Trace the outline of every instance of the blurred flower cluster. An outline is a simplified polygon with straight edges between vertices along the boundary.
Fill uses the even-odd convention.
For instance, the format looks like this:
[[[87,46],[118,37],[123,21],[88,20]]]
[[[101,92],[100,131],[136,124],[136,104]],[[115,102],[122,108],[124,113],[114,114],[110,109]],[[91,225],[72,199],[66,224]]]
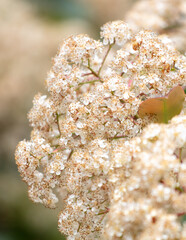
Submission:
[[[26,127],[23,130],[23,125],[26,125],[25,117],[25,113],[29,107],[32,98],[37,89],[43,89],[43,80],[46,76],[47,69],[50,67],[50,59],[55,53],[57,47],[62,38],[66,37],[72,33],[89,32],[89,25],[80,20],[68,20],[61,22],[53,22],[45,21],[36,14],[36,10],[28,2],[21,0],[0,0],[0,50],[1,51],[0,58],[0,112],[1,134],[1,138],[0,142],[1,146],[1,154],[8,155],[13,152],[18,138],[26,135],[25,131]]]
[[[173,42],[176,48],[182,52],[186,52],[186,40],[185,42],[186,36],[186,0],[139,0],[133,5],[131,9],[127,12],[125,16],[125,20],[129,23],[136,32],[143,28],[145,29],[149,29],[159,34],[163,34],[168,35]]]
[[[118,19],[122,19],[131,25],[132,29],[136,32],[143,29],[147,29],[162,35],[168,35],[171,40],[176,48],[180,51],[184,53],[186,50],[186,1],[184,0],[129,0],[131,1],[123,0],[77,0],[81,3],[84,3],[87,7],[87,11],[89,12],[90,18],[99,25],[104,23],[104,22]]]
[[[135,239],[142,240],[171,239],[184,240],[186,237],[186,223],[183,227],[179,221],[179,216],[183,215],[186,211],[185,201],[186,203],[186,163],[181,154],[182,149],[186,146],[186,116],[184,115],[172,119],[170,123],[166,125],[160,124],[150,124],[143,132],[141,136],[128,141],[120,141],[114,149],[111,160],[112,164],[109,180],[113,185],[114,189],[112,193],[110,207],[106,222],[104,235],[106,239]],[[177,156],[176,149],[180,149]]]
[[[53,64],[46,81],[48,95],[37,94],[34,99],[33,106],[28,115],[30,124],[33,128],[30,141],[23,140],[18,144],[15,155],[18,168],[23,180],[27,183],[29,196],[34,202],[42,204],[50,208],[55,208],[59,200],[63,200],[64,206],[59,215],[59,230],[68,236],[68,240],[77,239],[148,239],[185,239],[186,230],[178,220],[179,216],[185,213],[185,162],[181,153],[186,143],[186,120],[183,110],[179,117],[173,118],[169,124],[157,124],[156,114],[150,114],[141,119],[138,113],[141,103],[146,99],[167,95],[173,87],[184,85],[186,73],[186,58],[175,49],[167,38],[162,38],[149,31],[141,31],[134,34],[126,23],[122,21],[113,21],[105,24],[101,29],[101,40],[95,40],[84,34],[69,37],[63,41],[56,56],[53,60]]]

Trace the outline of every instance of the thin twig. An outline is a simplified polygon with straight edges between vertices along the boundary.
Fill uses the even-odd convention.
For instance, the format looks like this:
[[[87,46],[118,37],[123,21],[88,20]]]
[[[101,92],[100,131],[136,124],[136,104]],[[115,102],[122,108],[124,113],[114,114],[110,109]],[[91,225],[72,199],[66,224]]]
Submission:
[[[60,116],[57,112],[56,114],[56,121],[59,133],[60,137],[61,135],[61,133],[59,123],[59,118]]]
[[[113,42],[113,44],[109,44],[109,46],[106,53],[104,57],[101,65],[98,72],[98,74],[99,76],[102,69],[108,55],[111,49],[114,44]]]
[[[73,153],[73,149],[72,149],[67,159],[67,161],[70,159]]]
[[[95,80],[84,82],[79,83],[77,89],[76,87],[76,91],[80,89],[79,88],[83,85],[88,84],[93,84],[97,82],[101,82],[100,79],[97,79]]]
[[[95,80],[84,82],[79,83],[78,85],[81,85],[79,86],[86,84],[91,84],[96,82],[100,82],[100,80],[98,79],[96,80]]]
[[[92,73],[86,73],[82,74],[82,77],[92,75],[94,73],[90,72]]]
[[[101,82],[103,82],[100,78],[100,76],[89,66],[86,67],[92,72],[93,76],[94,75],[98,78],[99,78]]]
[[[124,135],[121,135],[119,136],[110,137],[107,139],[112,140],[123,138],[126,138],[128,136]]]
[[[107,207],[106,210],[98,213],[97,215],[100,215],[105,214],[109,212],[109,209]]]
[[[179,158],[181,164],[182,162],[182,148],[179,148]]]
[[[84,66],[86,67],[90,70],[93,75],[100,79],[101,82],[103,82],[100,78],[99,74],[97,73],[91,68],[90,59],[88,59],[88,66]]]

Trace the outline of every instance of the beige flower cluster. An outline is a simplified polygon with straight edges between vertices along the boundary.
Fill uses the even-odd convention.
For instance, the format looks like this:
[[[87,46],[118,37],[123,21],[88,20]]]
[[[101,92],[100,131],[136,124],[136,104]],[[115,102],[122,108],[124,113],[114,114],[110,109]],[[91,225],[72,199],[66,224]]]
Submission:
[[[140,137],[136,137],[129,141],[120,140],[120,144],[115,147],[112,154],[109,181],[113,184],[114,188],[111,198],[111,203],[105,226],[105,239],[123,239],[154,240],[158,239],[181,240],[186,239],[186,224],[181,227],[178,217],[186,212],[186,159],[183,158],[181,151],[186,145],[186,115],[173,118],[170,124],[151,124],[145,129]],[[179,149],[178,154],[175,150]]]
[[[63,41],[58,53],[54,59],[52,68],[48,75],[46,83],[49,92],[49,96],[36,95],[33,102],[33,107],[27,116],[33,129],[30,141],[23,141],[19,143],[16,152],[16,163],[23,179],[28,185],[29,197],[35,202],[39,202],[50,208],[54,208],[59,200],[63,200],[64,206],[59,216],[59,230],[67,235],[69,240],[78,239],[98,239],[103,238],[103,232],[106,239],[140,239],[138,234],[146,234],[145,230],[153,228],[150,222],[153,216],[158,225],[162,226],[161,222],[166,225],[166,231],[159,229],[156,234],[167,237],[157,239],[178,239],[177,236],[181,236],[181,225],[177,222],[173,232],[172,228],[177,218],[176,214],[183,210],[181,200],[186,195],[178,194],[174,188],[183,189],[184,165],[173,155],[176,148],[182,148],[185,143],[183,130],[178,131],[180,126],[185,128],[185,118],[180,118],[180,122],[171,124],[170,136],[159,139],[163,131],[168,131],[169,127],[156,125],[152,125],[144,134],[142,138],[130,139],[141,134],[143,127],[156,118],[139,119],[138,112],[140,103],[146,99],[167,94],[172,88],[178,85],[184,85],[186,72],[186,58],[178,53],[169,43],[148,31],[142,31],[133,36],[127,24],[121,21],[106,23],[101,29],[102,42],[92,39],[87,35],[72,36]],[[174,181],[169,174],[175,175],[181,172],[180,184],[171,186],[170,181]],[[151,154],[146,151],[154,146],[155,150]],[[144,146],[138,145],[144,137]],[[145,217],[149,219],[140,226]],[[157,161],[154,157],[158,152]]]
[[[185,52],[186,50],[186,40],[185,42],[186,34],[186,0],[140,0],[135,2],[131,9],[126,13],[125,17],[125,21],[131,24],[132,27],[135,31],[139,31],[139,29],[149,29],[156,32],[160,34],[165,34],[169,36],[175,45],[178,50]]]

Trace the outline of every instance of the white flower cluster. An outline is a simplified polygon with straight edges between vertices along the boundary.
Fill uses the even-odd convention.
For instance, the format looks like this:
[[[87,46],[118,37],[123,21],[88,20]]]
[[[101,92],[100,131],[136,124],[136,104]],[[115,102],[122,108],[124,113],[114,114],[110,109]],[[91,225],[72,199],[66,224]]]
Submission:
[[[105,239],[136,239],[143,240],[147,239],[151,240],[160,239],[185,239],[186,236],[178,220],[178,216],[186,212],[186,197],[185,186],[186,182],[185,167],[185,163],[180,154],[176,155],[176,149],[181,149],[186,147],[186,115],[172,118],[171,123],[167,125],[161,124],[151,124],[145,129],[140,137],[133,138],[129,141],[121,141],[120,145],[113,150],[112,162],[110,170],[110,176],[109,181],[113,184],[114,188],[109,212],[107,216],[107,221],[105,227]]]
[[[142,119],[138,116],[139,106],[144,99],[165,95],[175,86],[184,84],[186,72],[186,58],[178,53],[171,45],[166,44],[153,33],[146,31],[140,32],[131,38],[129,27],[121,21],[109,22],[102,27],[101,35],[103,39],[103,44],[99,41],[94,40],[85,35],[74,36],[64,40],[53,62],[52,68],[48,75],[46,82],[50,97],[37,95],[34,100],[34,105],[29,114],[29,121],[34,129],[31,135],[31,140],[19,142],[16,152],[16,162],[23,179],[29,185],[29,195],[34,202],[40,202],[49,207],[55,207],[58,199],[63,199],[64,206],[59,216],[59,230],[67,235],[69,240],[76,239],[100,239],[103,235],[109,238],[121,237],[131,239],[135,239],[125,225],[130,212],[136,212],[131,216],[135,234],[144,228],[135,222],[139,216],[143,217],[152,207],[156,208],[153,203],[144,198],[144,191],[150,191],[156,171],[160,172],[154,180],[155,185],[162,175],[163,177],[165,168],[178,172],[181,167],[176,158],[171,155],[177,147],[181,148],[183,144],[177,146],[177,142],[169,148],[165,160],[161,162],[165,149],[161,140],[156,142],[161,146],[157,160],[146,161],[151,157],[145,151],[146,145],[141,149],[133,139],[134,145],[128,140],[141,134],[143,127],[151,120],[155,121],[154,117]],[[160,198],[160,205],[165,191],[161,187],[162,182],[152,193],[153,198]],[[164,126],[154,125],[145,132],[153,133],[154,126],[161,132]],[[124,220],[120,219],[114,211],[117,202],[121,205],[117,211]],[[136,201],[139,211],[134,210],[135,206],[128,207],[135,202],[135,195],[140,197]],[[124,197],[124,191],[131,192],[130,201]],[[178,178],[183,182],[185,167]],[[161,222],[166,222],[164,215],[157,221],[161,226]],[[142,192],[135,192],[136,185],[142,187]],[[129,179],[134,179],[134,184],[129,184],[131,191],[127,186]],[[159,206],[158,211],[164,211],[164,206]],[[144,178],[141,178],[141,171],[144,167]],[[115,44],[122,45],[120,49],[115,48]],[[137,162],[137,158],[141,158],[145,161]],[[151,136],[146,139],[151,138],[154,145],[155,139]],[[175,234],[182,234],[178,223],[179,231]],[[133,156],[135,151],[139,156]],[[171,165],[168,166],[169,156]],[[173,216],[177,218],[174,211]],[[109,234],[109,227],[112,231]],[[132,228],[131,223],[128,228]],[[148,174],[152,169],[152,173]]]
[[[131,38],[131,31],[128,26],[127,24],[122,21],[117,21],[113,22],[109,22],[104,25],[101,29],[101,38],[103,38],[103,44],[105,45],[112,44],[116,43],[117,45],[122,46],[125,42]]]
[[[134,4],[130,10],[126,14],[125,19],[130,25],[133,30],[137,32],[141,29],[150,29],[155,32],[160,34],[164,34],[168,35],[170,39],[174,42],[174,44],[179,51],[186,52],[186,40],[185,42],[186,34],[186,0],[137,0]]]

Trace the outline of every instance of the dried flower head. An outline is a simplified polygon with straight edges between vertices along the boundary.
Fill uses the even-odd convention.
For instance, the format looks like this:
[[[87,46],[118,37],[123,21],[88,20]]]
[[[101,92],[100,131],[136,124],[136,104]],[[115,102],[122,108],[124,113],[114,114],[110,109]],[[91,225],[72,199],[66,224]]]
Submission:
[[[16,162],[23,179],[29,185],[29,195],[34,202],[40,202],[49,207],[54,208],[59,198],[63,200],[64,206],[59,215],[59,230],[67,235],[69,239],[100,239],[104,235],[112,239],[123,236],[124,240],[131,231],[126,230],[120,218],[111,226],[112,219],[118,215],[110,216],[115,206],[115,194],[122,195],[124,190],[128,191],[126,184],[131,175],[137,182],[142,180],[142,189],[150,189],[153,181],[156,188],[160,176],[167,177],[169,183],[170,177],[163,172],[168,168],[169,156],[171,163],[169,167],[175,173],[181,168],[177,158],[173,156],[173,152],[177,147],[182,148],[185,140],[179,137],[180,145],[176,142],[170,146],[171,153],[167,147],[168,154],[162,163],[165,148],[159,149],[158,161],[150,159],[146,166],[146,161],[137,162],[136,158],[148,159],[151,157],[146,155],[146,145],[140,149],[133,137],[140,135],[144,126],[157,119],[152,116],[142,119],[138,115],[139,106],[145,99],[165,95],[174,87],[184,84],[186,58],[178,53],[175,49],[153,33],[148,31],[142,31],[131,37],[129,27],[126,23],[118,21],[108,23],[102,27],[101,34],[103,42],[94,40],[86,35],[72,36],[63,41],[58,53],[54,59],[52,68],[48,75],[46,82],[49,93],[48,97],[39,95],[35,97],[33,107],[28,115],[30,123],[33,128],[30,141],[23,141],[19,143],[16,152]],[[131,216],[135,235],[139,231],[137,221],[148,213],[154,205],[151,201],[157,201],[150,198],[148,202],[140,191],[133,193],[139,195],[139,211],[135,211],[131,208]],[[172,215],[162,215],[158,223],[167,224],[168,231],[177,219],[174,211]],[[152,125],[144,134],[149,133],[151,139],[157,126],[158,134],[162,131],[166,131],[167,127],[163,125]],[[152,170],[152,174],[141,179],[141,167],[144,163],[144,169],[149,168],[145,172]],[[181,226],[177,224],[174,231],[170,232],[175,236],[181,236]],[[126,209],[130,212],[126,198],[126,208],[118,209],[120,217]],[[159,206],[159,214],[163,214],[165,206]],[[156,144],[161,146],[163,140],[159,139]],[[158,173],[157,178],[153,179],[157,169]],[[119,197],[121,201],[125,202],[125,198]],[[172,210],[178,208],[178,203],[175,208],[171,205]],[[175,137],[174,129],[170,133]],[[178,210],[182,210],[181,201]],[[159,230],[158,235],[165,234]],[[163,190],[159,190],[161,195],[164,190],[164,185]],[[180,124],[185,127],[181,119]],[[134,201],[132,194],[130,201]],[[167,136],[167,145],[170,140]],[[109,228],[112,230],[109,235]]]

